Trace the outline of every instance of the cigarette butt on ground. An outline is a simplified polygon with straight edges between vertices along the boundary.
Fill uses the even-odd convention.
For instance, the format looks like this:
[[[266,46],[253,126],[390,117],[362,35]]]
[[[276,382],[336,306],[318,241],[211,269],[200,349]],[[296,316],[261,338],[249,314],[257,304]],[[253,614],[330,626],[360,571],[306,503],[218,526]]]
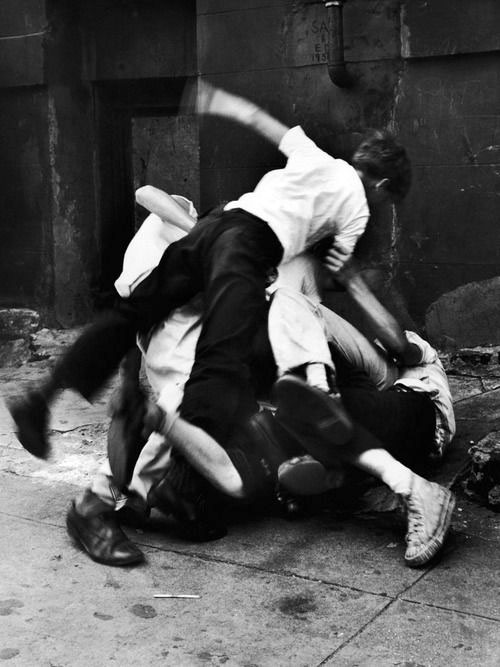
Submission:
[[[170,598],[199,599],[201,595],[189,594],[154,594],[154,598]]]

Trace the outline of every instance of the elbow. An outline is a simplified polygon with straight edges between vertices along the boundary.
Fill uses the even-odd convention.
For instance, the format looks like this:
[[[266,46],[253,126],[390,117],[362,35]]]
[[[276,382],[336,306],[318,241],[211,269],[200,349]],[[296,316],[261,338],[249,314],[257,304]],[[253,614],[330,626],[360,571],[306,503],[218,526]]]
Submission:
[[[237,499],[243,499],[247,496],[242,479],[237,471],[234,470],[216,481],[216,484],[222,492],[231,497]]]
[[[247,497],[247,493],[241,476],[234,466],[232,462],[228,462],[223,456],[224,460],[216,464],[212,463],[208,468],[206,467],[202,470],[198,469],[199,472],[209,480],[212,485],[225,495],[237,499],[243,499]]]
[[[150,185],[146,185],[139,188],[135,191],[135,200],[138,204],[143,206],[145,201],[149,198],[152,193],[153,188]]]

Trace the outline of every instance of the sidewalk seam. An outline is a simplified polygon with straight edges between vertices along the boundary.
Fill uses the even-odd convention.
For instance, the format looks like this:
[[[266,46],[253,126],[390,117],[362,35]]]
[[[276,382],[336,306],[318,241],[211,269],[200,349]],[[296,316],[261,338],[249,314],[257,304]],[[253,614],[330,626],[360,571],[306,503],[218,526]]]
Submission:
[[[475,612],[466,612],[453,608],[447,607],[433,603],[422,602],[401,597],[400,599],[406,603],[418,605],[424,607],[428,607],[458,614],[464,616],[471,616],[498,623],[500,623],[500,617],[495,617],[482,614]]]

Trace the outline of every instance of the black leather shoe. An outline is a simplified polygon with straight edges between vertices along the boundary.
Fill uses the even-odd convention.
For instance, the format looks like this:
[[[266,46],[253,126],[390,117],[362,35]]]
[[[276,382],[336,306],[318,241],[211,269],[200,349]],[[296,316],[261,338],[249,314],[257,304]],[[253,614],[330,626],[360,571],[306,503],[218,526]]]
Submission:
[[[24,396],[8,400],[7,406],[12,417],[16,425],[16,433],[19,440],[23,447],[34,456],[44,459],[48,457],[50,449],[47,437],[47,429],[49,413],[48,407],[42,395],[36,391],[31,391]]]
[[[95,516],[85,517],[76,511],[74,500],[67,513],[66,522],[68,533],[89,556],[93,560],[99,563],[115,566],[123,566],[135,564],[144,561],[144,555],[136,545],[131,542],[119,526],[113,511],[101,513]]]
[[[144,528],[149,519],[151,511],[149,507],[140,502],[136,503],[133,495],[129,495],[129,498],[124,506],[114,512],[116,519],[120,525],[136,528]]]

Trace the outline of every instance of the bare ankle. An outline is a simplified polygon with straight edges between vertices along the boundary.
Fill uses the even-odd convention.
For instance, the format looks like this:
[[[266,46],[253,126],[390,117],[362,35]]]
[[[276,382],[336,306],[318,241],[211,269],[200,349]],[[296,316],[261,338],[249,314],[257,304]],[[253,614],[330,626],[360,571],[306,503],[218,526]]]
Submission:
[[[312,363],[307,365],[305,369],[307,382],[309,385],[328,393],[330,390],[327,378],[325,365],[321,363]]]

